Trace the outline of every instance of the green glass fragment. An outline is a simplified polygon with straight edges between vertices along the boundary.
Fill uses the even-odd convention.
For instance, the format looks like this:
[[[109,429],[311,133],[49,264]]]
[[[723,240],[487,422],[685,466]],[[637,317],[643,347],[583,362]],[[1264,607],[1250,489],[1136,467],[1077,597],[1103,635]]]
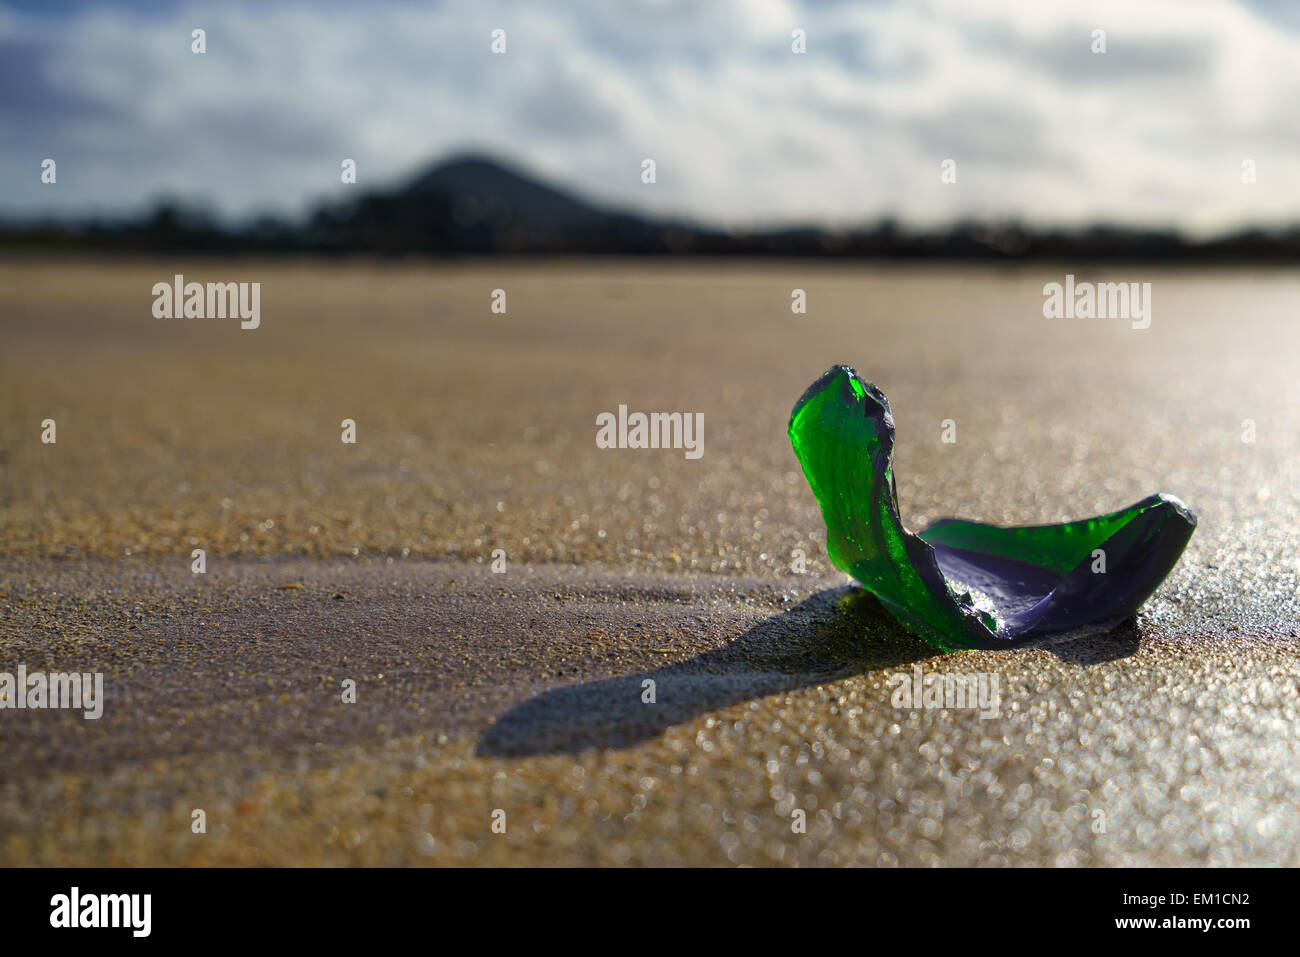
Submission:
[[[940,519],[915,535],[902,526],[892,465],[894,423],[887,397],[848,366],[836,365],[809,387],[793,408],[788,430],[792,446],[821,509],[827,529],[827,550],[833,563],[872,592],[895,618],[926,641],[945,650],[1004,647],[1048,633],[1113,624],[1132,616],[1173,568],[1196,526],[1196,517],[1175,496],[1156,494],[1118,512],[1063,524],[1026,527],[1002,527],[956,519]]]

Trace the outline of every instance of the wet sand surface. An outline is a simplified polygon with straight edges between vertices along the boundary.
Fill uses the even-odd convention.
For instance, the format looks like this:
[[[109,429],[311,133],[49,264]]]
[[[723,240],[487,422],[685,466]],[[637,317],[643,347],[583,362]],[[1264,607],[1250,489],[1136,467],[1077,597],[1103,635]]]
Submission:
[[[0,863],[1067,864],[1300,863],[1297,736],[1300,396],[1294,274],[1110,268],[1082,278],[1152,281],[1153,324],[1042,318],[1042,286],[1068,268],[938,269],[812,264],[329,265],[203,261],[105,264],[9,261],[0,270],[0,671],[103,671],[105,713],[0,710]],[[904,520],[913,527],[944,514],[1001,522],[1048,522],[1115,509],[1158,489],[1180,495],[1201,518],[1184,559],[1135,621],[1103,635],[945,657],[909,636],[826,562],[819,514],[784,438],[787,411],[802,389],[833,362],[850,362],[891,396],[899,430],[895,466]],[[194,279],[263,281],[261,329],[217,320],[154,320],[149,288],[179,271]],[[595,415],[618,408],[705,413],[704,452],[596,449]],[[894,707],[893,686],[915,671],[997,677],[998,711]],[[790,289],[808,291],[809,316],[790,314]],[[508,315],[490,314],[491,289],[508,290]],[[341,419],[357,420],[358,444],[339,442]],[[43,419],[57,420],[57,444],[40,443]],[[206,550],[206,573],[191,573],[191,549]],[[207,812],[207,834],[191,833],[193,810]],[[356,704],[343,703],[343,680],[356,680]],[[944,419],[956,423],[956,444],[941,442]]]

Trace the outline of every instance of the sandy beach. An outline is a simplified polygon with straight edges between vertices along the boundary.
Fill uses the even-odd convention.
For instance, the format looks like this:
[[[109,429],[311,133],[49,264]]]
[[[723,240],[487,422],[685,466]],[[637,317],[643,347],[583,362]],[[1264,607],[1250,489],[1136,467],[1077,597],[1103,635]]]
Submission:
[[[0,670],[103,672],[105,713],[0,710],[0,864],[672,864],[1059,865],[1300,864],[1298,711],[1300,385],[1296,273],[1111,266],[960,267],[647,261],[473,263],[6,259],[0,278]],[[1181,563],[1136,619],[1113,632],[1006,651],[942,655],[909,635],[826,561],[820,516],[784,435],[791,404],[834,362],[850,363],[888,394],[897,420],[896,476],[903,518],[912,529],[945,515],[1012,524],[1062,521],[1120,508],[1158,490],[1181,496],[1201,520]],[[150,287],[179,273],[198,281],[261,281],[261,325],[152,317]],[[1043,286],[1071,272],[1082,279],[1152,282],[1152,322],[1043,318]],[[596,416],[619,408],[703,413],[703,452],[597,448]],[[996,676],[998,711],[895,707],[890,688],[915,673]],[[808,315],[791,314],[791,290],[806,290]],[[506,290],[507,314],[491,313],[492,290]],[[356,444],[340,441],[343,419],[356,422]],[[57,443],[41,442],[45,419],[57,422]],[[207,833],[191,832],[194,810],[206,812]]]

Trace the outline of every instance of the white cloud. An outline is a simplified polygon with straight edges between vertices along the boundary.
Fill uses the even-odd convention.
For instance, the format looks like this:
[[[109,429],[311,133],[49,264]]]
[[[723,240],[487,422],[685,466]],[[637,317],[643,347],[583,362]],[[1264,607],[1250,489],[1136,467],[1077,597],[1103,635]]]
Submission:
[[[170,7],[147,15],[102,9],[67,18],[0,13],[0,119],[10,134],[0,144],[1,212],[137,210],[162,193],[204,197],[228,213],[297,212],[316,199],[340,194],[339,161],[356,158],[363,186],[396,182],[448,152],[470,147],[491,151],[605,203],[739,226],[816,220],[849,225],[889,212],[915,224],[939,224],[965,217],[1015,217],[1042,224],[1108,221],[1182,227],[1201,233],[1251,224],[1283,224],[1300,216],[1300,135],[1292,118],[1300,95],[1300,34],[1230,0],[1073,3],[925,0],[904,3],[658,2],[468,3],[339,8],[298,3]],[[59,159],[59,185],[39,184],[40,159]],[[938,164],[947,156],[958,160],[958,184],[941,185]],[[497,26],[507,31],[509,53],[492,56],[488,35]],[[1240,162],[1248,156],[1258,163],[1259,183],[1240,183]],[[640,184],[640,161],[656,158],[660,182]],[[207,30],[208,54],[188,52],[193,27]],[[790,30],[807,30],[808,54],[790,53]],[[1089,52],[1093,29],[1106,30],[1108,53]]]

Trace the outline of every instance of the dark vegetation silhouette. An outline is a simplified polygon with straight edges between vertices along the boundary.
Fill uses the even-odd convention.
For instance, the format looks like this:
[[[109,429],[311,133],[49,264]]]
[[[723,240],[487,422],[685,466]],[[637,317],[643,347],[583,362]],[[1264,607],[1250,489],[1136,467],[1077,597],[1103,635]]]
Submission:
[[[910,231],[889,218],[855,229],[833,231],[814,226],[743,232],[601,208],[486,157],[469,154],[444,161],[396,189],[360,191],[355,199],[322,203],[301,223],[263,215],[238,226],[221,226],[214,217],[177,199],[162,200],[149,215],[133,221],[108,222],[0,224],[0,249],[170,253],[457,255],[671,255],[878,258],[896,259],[1202,261],[1300,263],[1300,226],[1273,233],[1255,229],[1195,243],[1174,231],[1139,230],[1103,225],[1077,230],[1034,230],[1015,222],[987,223],[963,221],[938,231]]]

